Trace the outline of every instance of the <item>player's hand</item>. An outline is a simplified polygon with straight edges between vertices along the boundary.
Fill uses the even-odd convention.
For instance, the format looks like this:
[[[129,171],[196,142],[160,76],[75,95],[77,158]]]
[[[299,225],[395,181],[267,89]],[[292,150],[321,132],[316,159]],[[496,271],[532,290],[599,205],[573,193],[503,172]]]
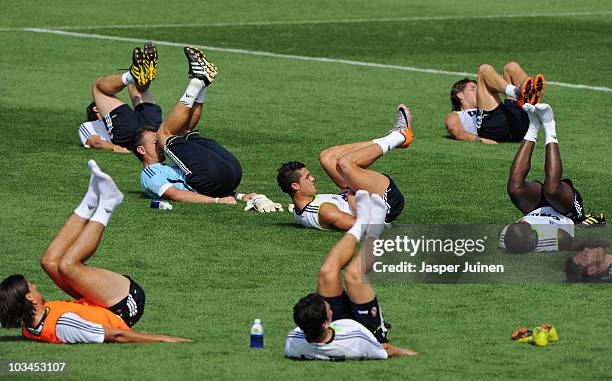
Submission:
[[[260,195],[258,194],[248,201],[246,206],[244,210],[247,211],[253,209],[261,213],[273,213],[279,211],[284,211],[282,206],[280,203],[276,203],[269,199],[264,195]]]
[[[216,203],[221,204],[226,204],[233,205],[237,203],[237,202],[233,196],[228,196],[226,197],[222,197],[215,200],[217,200]]]
[[[495,141],[490,139],[482,138],[481,137],[481,142],[484,144],[494,145],[499,144]]]
[[[246,194],[242,197],[241,201],[246,202],[247,202],[254,198],[257,194],[255,193],[248,193],[250,194]]]

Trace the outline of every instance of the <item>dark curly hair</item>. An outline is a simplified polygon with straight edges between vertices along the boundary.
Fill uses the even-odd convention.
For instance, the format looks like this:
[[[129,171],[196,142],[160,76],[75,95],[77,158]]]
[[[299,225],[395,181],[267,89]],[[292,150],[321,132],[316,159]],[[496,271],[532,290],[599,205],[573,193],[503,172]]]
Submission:
[[[5,328],[19,328],[23,324],[31,327],[34,315],[34,307],[32,303],[26,299],[26,295],[29,291],[28,284],[25,278],[21,275],[12,275],[4,279],[0,284],[0,324]]]
[[[327,313],[324,300],[319,294],[312,293],[299,300],[293,309],[293,318],[298,327],[304,331],[305,337],[308,342],[315,342],[321,338],[325,332],[322,325],[327,321]]]
[[[294,191],[291,187],[291,183],[298,183],[300,178],[300,170],[306,167],[303,163],[296,161],[290,161],[282,164],[278,171],[277,178],[277,182],[282,191],[292,196]]]

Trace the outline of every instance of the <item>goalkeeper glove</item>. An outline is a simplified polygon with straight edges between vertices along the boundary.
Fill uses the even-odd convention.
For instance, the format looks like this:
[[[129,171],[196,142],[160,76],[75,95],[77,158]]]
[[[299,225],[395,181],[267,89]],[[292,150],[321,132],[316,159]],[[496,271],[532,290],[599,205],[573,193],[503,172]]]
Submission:
[[[247,211],[253,209],[261,213],[273,213],[279,211],[284,211],[282,206],[280,203],[276,203],[269,199],[264,195],[260,195],[258,194],[248,201],[244,210]]]

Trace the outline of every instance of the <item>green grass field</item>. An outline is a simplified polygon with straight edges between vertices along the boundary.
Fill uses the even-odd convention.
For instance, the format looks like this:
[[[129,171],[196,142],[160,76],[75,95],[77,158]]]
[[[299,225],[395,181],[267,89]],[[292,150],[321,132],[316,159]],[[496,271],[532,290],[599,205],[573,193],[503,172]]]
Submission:
[[[550,83],[544,98],[555,110],[565,174],[579,186],[587,207],[612,212],[609,134],[612,92],[612,5],[607,1],[493,2],[441,0],[427,3],[396,1],[288,1],[152,4],[138,0],[127,3],[114,0],[95,5],[74,1],[4,4],[0,22],[0,131],[4,147],[0,188],[0,278],[16,272],[28,276],[50,300],[66,297],[46,276],[37,263],[45,247],[80,200],[88,180],[87,160],[93,158],[112,176],[127,197],[115,215],[91,264],[129,274],[147,290],[147,310],[136,329],[193,338],[193,344],[55,346],[22,341],[16,329],[0,332],[0,360],[62,360],[70,362],[69,378],[204,379],[354,379],[358,377],[394,379],[605,379],[611,375],[612,328],[609,287],[599,285],[441,285],[387,284],[375,286],[387,319],[392,323],[391,342],[419,351],[419,357],[376,362],[331,363],[290,361],[283,358],[284,335],[294,327],[290,310],[299,297],[314,290],[323,255],[342,234],[301,229],[293,224],[290,214],[261,215],[226,206],[174,204],[172,212],[153,210],[142,196],[138,178],[141,168],[134,156],[96,152],[80,147],[76,132],[90,98],[90,83],[97,77],[128,67],[132,48],[148,39],[157,41],[160,55],[159,76],[151,88],[166,114],[184,91],[186,68],[181,44],[209,46],[208,55],[221,71],[208,96],[200,129],[229,148],[243,163],[242,190],[261,192],[285,204],[290,200],[276,187],[276,170],[282,161],[301,160],[311,167],[321,193],[336,191],[318,165],[318,152],[330,145],[375,138],[385,133],[393,121],[396,103],[404,102],[413,109],[416,140],[408,151],[392,152],[377,162],[374,168],[390,174],[407,197],[407,207],[397,222],[407,224],[502,224],[520,217],[504,192],[508,170],[517,145],[484,146],[448,140],[443,123],[449,108],[449,88],[461,75],[353,65],[337,61],[346,60],[416,68],[475,73],[480,63],[490,63],[500,69],[506,61],[517,60],[531,73],[544,72],[549,81],[588,86],[580,89]],[[557,326],[562,341],[545,348],[515,345],[508,339],[514,328],[550,321]],[[257,351],[248,349],[249,329],[253,319],[262,318],[266,332],[266,349]],[[544,145],[539,144],[533,157],[532,178],[543,178]],[[25,31],[21,28],[63,28],[80,36]],[[248,52],[335,59],[329,62],[253,54]]]

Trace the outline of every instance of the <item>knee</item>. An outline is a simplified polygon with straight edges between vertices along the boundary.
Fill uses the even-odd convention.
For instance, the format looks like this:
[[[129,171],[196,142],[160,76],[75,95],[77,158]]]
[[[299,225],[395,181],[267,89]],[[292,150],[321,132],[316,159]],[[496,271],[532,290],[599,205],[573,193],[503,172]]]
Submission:
[[[329,284],[335,282],[339,278],[341,270],[337,264],[329,262],[325,262],[319,271],[319,276],[318,278],[319,284]]]
[[[337,160],[336,164],[336,168],[339,173],[345,173],[351,170],[351,169],[354,165],[354,163],[350,158],[344,157],[342,157]]]
[[[352,263],[346,270],[344,275],[345,277],[345,282],[347,286],[347,289],[349,289],[351,284],[352,285],[358,284],[362,283],[363,272],[361,268],[361,266],[355,265]]]
[[[48,256],[48,252],[45,252],[45,255],[41,258],[40,263],[41,266],[47,274],[58,274],[59,272],[59,260],[56,259],[49,255]]]
[[[509,181],[507,185],[507,191],[508,195],[512,197],[518,195],[520,187],[520,184],[517,182],[513,181]]]
[[[550,196],[554,197],[554,196],[558,195],[560,191],[561,185],[559,182],[545,182],[543,188],[543,193],[545,197]]]
[[[504,72],[508,74],[509,74],[516,71],[521,69],[520,65],[516,62],[514,61],[510,61],[504,65]]]
[[[71,261],[65,257],[59,261],[58,268],[58,272],[60,276],[66,278],[70,278],[73,273],[74,269],[74,265],[72,261]]]
[[[102,81],[104,77],[99,77],[93,82],[92,86],[92,90],[95,90],[99,88],[100,84]]]
[[[325,167],[328,166],[334,166],[335,164],[335,149],[336,148],[332,147],[321,152],[319,156],[319,160],[321,165]]]
[[[495,70],[491,65],[487,64],[482,64],[481,66],[480,64],[478,71],[478,75],[479,77],[490,73],[495,72]]]

